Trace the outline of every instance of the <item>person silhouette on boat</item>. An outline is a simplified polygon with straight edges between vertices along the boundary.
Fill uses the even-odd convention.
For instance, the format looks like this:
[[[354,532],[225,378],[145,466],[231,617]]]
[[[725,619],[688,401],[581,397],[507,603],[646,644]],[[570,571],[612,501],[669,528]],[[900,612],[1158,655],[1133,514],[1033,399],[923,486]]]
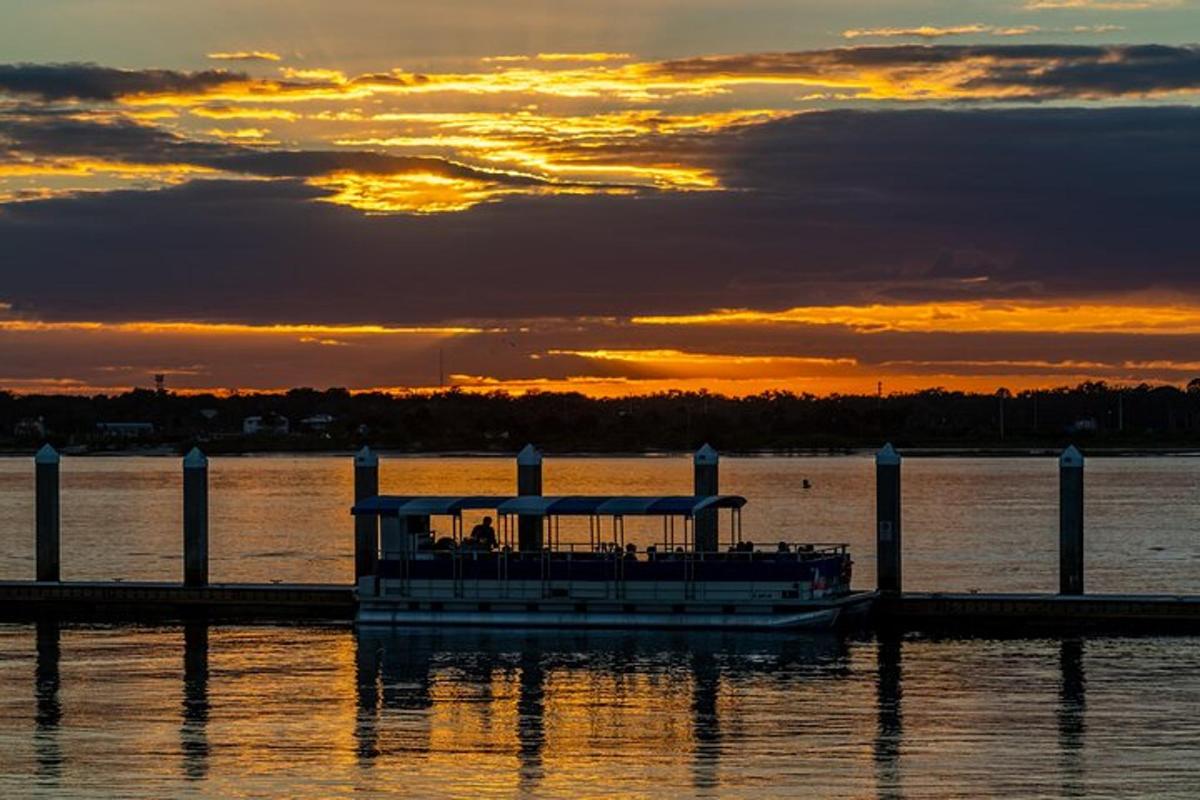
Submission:
[[[496,546],[497,540],[495,530],[492,525],[492,520],[490,516],[485,516],[481,523],[474,526],[470,534],[470,539],[476,548],[489,551],[494,550]]]

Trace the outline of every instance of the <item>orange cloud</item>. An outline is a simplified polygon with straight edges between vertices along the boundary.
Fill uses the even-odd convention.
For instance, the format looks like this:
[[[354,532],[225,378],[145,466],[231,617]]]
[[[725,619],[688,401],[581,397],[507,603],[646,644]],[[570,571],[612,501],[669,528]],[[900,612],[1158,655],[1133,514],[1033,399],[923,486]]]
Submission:
[[[947,26],[926,25],[911,27],[890,27],[846,29],[841,35],[846,39],[867,38],[918,37],[930,39],[947,37],[989,33],[993,31],[993,27],[979,23],[965,25]]]
[[[270,130],[266,128],[240,128],[231,130],[219,129],[211,129],[207,131],[209,135],[224,139],[235,140],[249,140],[254,141],[263,139],[270,134]]]
[[[862,100],[900,100],[909,101],[1148,97],[1199,91],[1200,83],[1180,77],[1195,57],[1191,47],[1162,48],[1152,55],[1131,46],[1037,47],[975,45],[955,47],[855,47],[824,50],[703,56],[656,62],[608,63],[628,54],[542,54],[536,58],[496,56],[497,69],[478,72],[415,73],[401,69],[350,76],[328,69],[284,70],[285,80],[258,79],[240,75],[209,76],[201,83],[184,74],[158,91],[148,87],[120,95],[125,104],[186,106],[220,101],[274,103],[371,99],[393,95],[518,95],[578,99],[601,99],[637,103],[724,95],[743,87],[802,88]],[[857,29],[846,31],[848,37],[910,35],[932,38],[973,33],[1015,37],[1039,31],[1038,26],[969,26]],[[177,91],[175,84],[195,85],[194,92]],[[1080,69],[1088,70],[1088,81],[1080,81]]]
[[[212,60],[231,61],[263,61],[276,62],[281,60],[282,56],[274,52],[259,50],[251,50],[247,51],[213,52],[207,54],[207,58]]]
[[[105,332],[156,335],[326,337],[363,336],[421,336],[444,337],[487,332],[487,328],[467,326],[396,326],[374,325],[266,324],[260,325],[237,323],[170,321],[102,322],[96,321],[46,321],[19,319],[0,319],[0,332]]]
[[[847,327],[860,332],[933,332],[966,333],[989,332],[1177,334],[1200,334],[1200,305],[1180,302],[1159,304],[1134,299],[1127,303],[1086,301],[1018,301],[988,300],[886,305],[800,307],[778,311],[739,309],[717,310],[706,314],[642,316],[632,319],[636,325],[831,325]]]
[[[596,362],[612,362],[633,370],[651,372],[658,378],[705,378],[717,380],[771,380],[812,377],[818,375],[828,376],[853,370],[859,364],[855,358],[843,358],[696,353],[672,349],[610,349],[574,350],[552,349],[546,353],[551,356],[569,356]]]
[[[1152,9],[1177,7],[1182,4],[1182,0],[1028,0],[1023,7],[1029,10],[1093,10],[1132,11]]]
[[[592,397],[611,398],[671,392],[706,392],[738,397],[781,391],[822,396],[834,394],[873,395],[882,376],[886,394],[915,392],[939,386],[961,391],[991,393],[1002,386],[1014,392],[1076,384],[1096,377],[1087,373],[1046,375],[1003,371],[992,374],[964,375],[949,373],[831,375],[818,375],[785,379],[771,378],[724,378],[702,377],[640,378],[577,376],[560,379],[505,379],[479,375],[453,374],[450,385],[462,391],[483,393],[501,391],[517,395],[532,392],[576,392]],[[377,387],[383,391],[439,391],[439,386],[418,387]]]
[[[192,115],[211,119],[226,120],[244,119],[253,120],[278,120],[291,122],[301,118],[300,114],[285,109],[271,108],[255,108],[228,106],[218,106],[208,107],[203,106],[190,109]]]

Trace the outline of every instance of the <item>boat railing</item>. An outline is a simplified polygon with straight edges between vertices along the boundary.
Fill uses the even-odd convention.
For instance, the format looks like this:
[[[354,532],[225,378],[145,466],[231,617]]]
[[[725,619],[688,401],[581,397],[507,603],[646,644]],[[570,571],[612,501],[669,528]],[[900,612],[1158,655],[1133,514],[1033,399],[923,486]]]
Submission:
[[[479,579],[497,580],[499,584],[488,592],[500,592],[500,596],[525,598],[574,597],[578,590],[590,598],[600,580],[605,599],[624,598],[631,573],[656,588],[661,581],[683,583],[683,599],[696,599],[698,576],[738,564],[757,564],[770,571],[772,565],[799,565],[840,557],[845,565],[840,570],[848,587],[848,545],[841,543],[798,543],[785,550],[778,546],[742,544],[739,549],[711,552],[660,548],[625,549],[609,546],[597,548],[584,543],[567,542],[535,551],[515,551],[506,547],[495,549],[461,547],[421,550],[404,554],[385,554],[381,567],[387,571],[386,578],[398,581],[389,592],[404,597],[411,596],[413,575],[420,562],[440,562],[443,566],[443,580],[450,577],[451,597],[460,598],[480,596]],[[705,588],[703,597],[713,600],[746,592],[745,587],[720,582]],[[571,577],[575,568],[583,569],[590,577]],[[653,565],[661,565],[666,571],[655,578]]]
[[[507,546],[491,549],[472,547],[466,542],[450,547],[421,548],[417,552],[424,557],[484,558],[488,557],[523,558],[528,559],[552,557],[575,558],[594,560],[610,559],[663,560],[677,560],[684,558],[691,560],[747,561],[783,557],[819,558],[823,557],[844,556],[849,550],[848,543],[818,542],[785,542],[765,544],[744,542],[735,546],[713,551],[699,551],[668,542],[652,543],[643,547],[631,549],[614,543],[597,545],[585,542],[555,542],[535,551],[519,551]],[[384,559],[395,554],[382,553]]]

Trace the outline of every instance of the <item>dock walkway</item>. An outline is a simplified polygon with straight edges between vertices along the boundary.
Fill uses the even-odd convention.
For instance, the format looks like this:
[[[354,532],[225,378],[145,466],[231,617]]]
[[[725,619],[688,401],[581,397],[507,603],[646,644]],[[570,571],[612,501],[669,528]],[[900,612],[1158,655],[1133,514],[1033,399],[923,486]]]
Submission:
[[[352,622],[355,617],[357,602],[351,586],[310,584],[214,584],[204,587],[188,587],[173,582],[81,582],[51,583],[24,581],[0,581],[0,621],[27,621],[49,616],[64,620],[146,622],[201,618],[216,621],[253,622]],[[870,627],[890,631],[934,633],[946,632],[988,635],[1034,635],[1073,632],[1200,634],[1200,596],[1150,595],[1097,595],[906,593],[896,596],[856,592],[856,598],[871,598]]]
[[[155,582],[75,582],[55,583],[20,581],[0,581],[0,621],[19,621],[51,616],[74,620],[93,620],[149,621],[196,618],[219,620],[265,622],[286,621],[353,621],[357,605],[353,588],[349,586],[306,584],[211,584],[201,587],[186,587],[177,583]]]
[[[1165,633],[1200,633],[1200,596],[1105,594],[1079,595],[950,593],[906,593],[896,596],[881,596],[876,599],[875,620],[880,627],[907,631],[1028,634],[1066,632]]]

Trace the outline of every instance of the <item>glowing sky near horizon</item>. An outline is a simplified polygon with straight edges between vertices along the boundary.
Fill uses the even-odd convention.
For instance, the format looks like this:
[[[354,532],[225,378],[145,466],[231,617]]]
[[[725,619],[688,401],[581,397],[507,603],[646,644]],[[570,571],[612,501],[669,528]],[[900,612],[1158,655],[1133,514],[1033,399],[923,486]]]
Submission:
[[[1200,278],[1193,229],[1200,206],[1200,50],[1192,44],[1200,12],[1190,0],[878,0],[533,2],[385,2],[381,0],[157,3],[134,0],[61,1],[0,8],[0,390],[97,392],[149,385],[157,372],[179,391],[280,389],[296,386],[419,389],[445,382],[473,390],[569,390],[609,396],[677,388],[740,394],[782,389],[819,394],[946,387],[985,391],[1053,386],[1093,380],[1182,384],[1200,372]]]

